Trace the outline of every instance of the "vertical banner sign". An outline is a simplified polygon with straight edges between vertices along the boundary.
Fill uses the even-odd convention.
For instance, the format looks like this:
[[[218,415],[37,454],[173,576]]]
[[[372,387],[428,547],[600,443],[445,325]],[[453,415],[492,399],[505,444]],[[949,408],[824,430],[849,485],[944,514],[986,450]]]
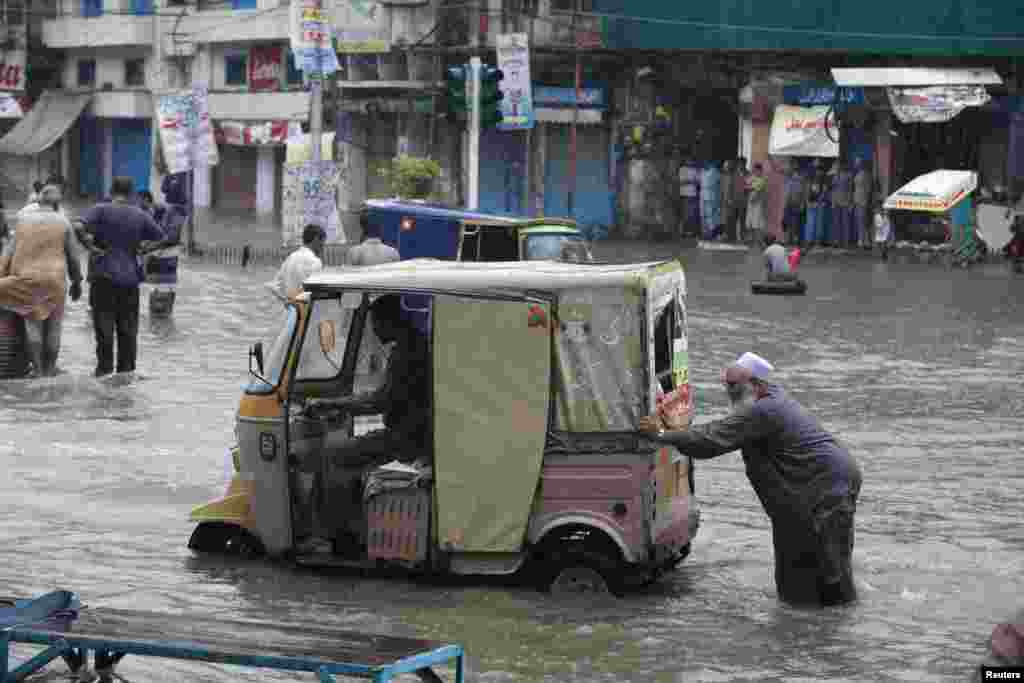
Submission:
[[[332,161],[285,164],[282,185],[282,220],[283,242],[286,247],[300,244],[303,228],[309,223],[317,224],[325,227],[328,242],[344,243],[336,201],[339,173],[337,165]]]
[[[497,35],[497,66],[503,73],[503,79],[498,83],[504,96],[501,101],[502,121],[497,127],[501,130],[517,130],[533,128],[535,121],[530,74],[529,44],[527,33]]]
[[[384,21],[386,13],[378,0],[339,0],[335,5],[338,12],[335,22],[338,52],[348,54],[388,53],[391,47]]]
[[[196,84],[191,92],[181,92],[163,95],[158,98],[159,131],[162,150],[169,172],[173,174],[189,171],[201,162],[213,167],[219,160],[212,126],[209,118],[207,88],[202,84]]]
[[[311,76],[317,77],[337,71],[339,66],[332,39],[332,28],[328,19],[322,0],[291,0],[291,47],[294,54],[297,68]]]
[[[261,46],[250,49],[250,63],[249,85],[250,91],[277,91],[280,87],[283,71],[283,49],[279,46]]]

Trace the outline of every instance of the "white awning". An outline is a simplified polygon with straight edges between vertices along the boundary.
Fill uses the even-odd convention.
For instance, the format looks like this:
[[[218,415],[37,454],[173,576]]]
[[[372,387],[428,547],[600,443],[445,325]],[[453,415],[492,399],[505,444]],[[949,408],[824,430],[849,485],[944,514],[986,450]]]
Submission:
[[[1002,85],[1002,79],[993,69],[987,68],[970,69],[966,68],[956,69],[922,68],[832,68],[831,72],[836,84],[841,87],[903,87],[945,85]]]
[[[18,122],[10,132],[0,140],[0,153],[27,156],[34,156],[47,149],[63,136],[75,121],[90,101],[91,94],[70,94],[58,91],[46,91],[23,119]]]

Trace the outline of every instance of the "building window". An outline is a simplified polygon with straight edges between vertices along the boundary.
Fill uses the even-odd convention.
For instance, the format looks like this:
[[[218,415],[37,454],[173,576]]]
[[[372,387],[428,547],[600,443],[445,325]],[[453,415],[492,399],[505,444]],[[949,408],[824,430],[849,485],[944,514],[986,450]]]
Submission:
[[[232,9],[237,10],[244,10],[257,9],[257,0],[232,0]]]
[[[23,0],[8,0],[6,4],[6,17],[0,17],[4,19],[7,26],[12,27],[22,26],[25,20],[25,9]]]
[[[145,59],[141,58],[125,60],[125,69],[124,82],[126,86],[133,87],[145,86]]]
[[[301,86],[303,83],[303,76],[302,71],[297,68],[295,58],[293,51],[289,48],[287,51],[287,86]]]
[[[153,0],[131,0],[131,10],[134,15],[152,15],[154,11],[154,7]]]
[[[77,61],[77,85],[80,87],[94,87],[96,79],[96,63],[94,59],[82,59]]]
[[[247,84],[248,68],[248,57],[247,53],[230,53],[225,56],[225,84],[228,86],[243,86]]]
[[[81,9],[83,17],[95,17],[103,15],[103,0],[81,0]]]

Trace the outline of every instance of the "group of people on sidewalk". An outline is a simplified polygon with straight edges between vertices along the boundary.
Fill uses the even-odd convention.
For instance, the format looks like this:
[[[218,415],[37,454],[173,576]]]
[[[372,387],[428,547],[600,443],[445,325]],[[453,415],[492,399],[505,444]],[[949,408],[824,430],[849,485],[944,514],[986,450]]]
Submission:
[[[886,246],[893,240],[892,225],[875,188],[875,180],[868,163],[858,158],[851,164],[839,159],[828,170],[825,160],[817,158],[805,172],[795,160],[770,159],[766,164],[756,163],[748,170],[746,158],[721,163],[713,160],[700,164],[688,157],[679,170],[681,234],[696,233],[698,225],[704,240],[724,240],[760,244],[768,233],[778,235],[788,244],[869,247],[874,243]]]
[[[114,177],[110,199],[99,203],[73,224],[62,207],[62,193],[57,183],[35,188],[28,204],[17,214],[15,229],[4,231],[0,256],[0,307],[18,314],[24,321],[24,341],[30,376],[53,376],[57,370],[66,297],[76,302],[81,298],[83,275],[80,259],[84,250],[88,255],[89,304],[95,334],[97,363],[94,375],[98,377],[114,373],[116,345],[116,372],[133,372],[136,366],[140,287],[146,276],[142,258],[149,252],[174,248],[178,243],[178,234],[168,236],[156,220],[163,218],[148,192],[137,198],[131,178]],[[164,259],[174,258],[173,268],[167,262],[159,265],[168,280],[176,276],[176,257],[165,254]]]

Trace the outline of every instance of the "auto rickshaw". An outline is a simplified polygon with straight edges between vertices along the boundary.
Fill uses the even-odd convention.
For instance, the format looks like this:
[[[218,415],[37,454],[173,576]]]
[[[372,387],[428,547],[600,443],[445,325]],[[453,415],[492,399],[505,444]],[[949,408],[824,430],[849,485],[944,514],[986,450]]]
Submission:
[[[670,571],[688,555],[699,521],[691,459],[638,433],[638,417],[655,412],[658,397],[689,385],[684,273],[678,262],[619,265],[575,264],[550,261],[479,263],[418,259],[356,269],[326,270],[307,279],[304,293],[289,305],[276,339],[266,348],[259,342],[250,349],[250,383],[245,387],[237,415],[232,478],[224,497],[192,510],[191,519],[198,523],[188,545],[197,552],[260,554],[288,558],[302,565],[405,570],[414,574],[522,575],[545,589],[619,592]],[[373,300],[385,294],[401,295],[402,311],[425,337],[429,355],[429,416],[433,434],[429,461],[365,463],[345,459],[359,436],[354,415],[333,406],[382,387],[388,373],[367,357],[381,347],[369,319]]]
[[[951,253],[953,263],[966,265],[978,259],[984,247],[976,232],[977,226],[972,204],[971,194],[977,189],[977,174],[971,171],[951,170],[937,170],[917,177],[889,196],[884,203],[884,209],[891,210],[929,213],[938,222],[937,231]]]
[[[391,200],[368,200],[362,210],[366,231],[398,250],[403,260],[426,257],[449,260],[472,261],[565,260],[566,254],[573,251],[576,261],[591,261],[592,257],[583,234],[572,219],[546,218],[530,219],[487,214],[415,201]]]

